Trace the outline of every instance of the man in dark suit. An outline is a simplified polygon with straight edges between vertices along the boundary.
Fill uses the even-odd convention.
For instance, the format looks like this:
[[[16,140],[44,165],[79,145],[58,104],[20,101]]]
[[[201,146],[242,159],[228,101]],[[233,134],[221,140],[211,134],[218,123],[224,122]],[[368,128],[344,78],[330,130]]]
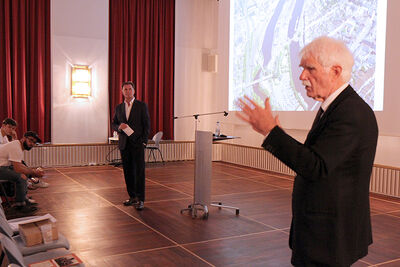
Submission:
[[[296,172],[292,197],[292,219],[289,242],[292,253],[291,263],[295,266],[348,266],[368,254],[368,247],[372,242],[369,200],[369,183],[377,144],[378,130],[376,119],[372,110],[358,95],[348,83],[354,61],[351,53],[343,42],[327,37],[319,37],[306,46],[300,53],[302,57],[300,65],[303,69],[300,77],[309,97],[322,102],[320,110],[303,145],[284,132],[279,123],[277,116],[273,116],[267,98],[264,109],[247,97],[237,101],[243,112],[238,116],[250,123],[254,130],[264,135],[268,135],[263,142],[262,146]]]
[[[125,180],[129,197],[130,198],[122,203],[126,206],[136,205],[136,209],[141,210],[144,208],[145,194],[145,172],[144,149],[145,145],[147,144],[150,127],[150,120],[147,105],[143,102],[139,101],[134,97],[135,91],[135,84],[129,81],[122,84],[122,93],[124,97],[124,102],[116,106],[115,112],[112,123],[112,129],[118,132],[119,140],[119,147],[121,155]]]

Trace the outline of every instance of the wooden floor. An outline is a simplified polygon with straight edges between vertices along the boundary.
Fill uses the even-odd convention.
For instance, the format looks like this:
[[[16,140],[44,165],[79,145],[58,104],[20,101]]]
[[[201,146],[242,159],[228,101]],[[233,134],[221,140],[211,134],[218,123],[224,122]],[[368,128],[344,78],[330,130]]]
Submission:
[[[46,181],[51,184],[49,188],[30,191],[30,195],[39,202],[40,209],[39,214],[50,213],[58,219],[59,230],[69,239],[73,251],[78,252],[88,266],[119,266],[276,266],[290,266],[290,250],[288,246],[288,236],[291,214],[291,195],[292,181],[290,177],[281,177],[261,171],[240,167],[218,162],[213,162],[212,189],[212,197],[214,201],[220,201],[227,205],[240,207],[240,215],[236,216],[234,210],[211,207],[208,220],[194,219],[187,214],[180,214],[180,210],[187,207],[192,201],[194,164],[189,161],[163,164],[148,164],[146,171],[146,195],[145,210],[138,212],[132,207],[126,207],[121,204],[127,197],[122,170],[112,166],[77,167],[48,169]],[[352,266],[400,266],[400,200],[371,196],[371,205],[374,242],[369,251],[369,255]]]

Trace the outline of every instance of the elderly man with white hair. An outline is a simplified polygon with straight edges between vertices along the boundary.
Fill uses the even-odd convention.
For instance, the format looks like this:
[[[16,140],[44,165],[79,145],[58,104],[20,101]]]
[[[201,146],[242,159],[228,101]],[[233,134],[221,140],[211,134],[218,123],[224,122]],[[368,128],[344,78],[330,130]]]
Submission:
[[[249,123],[258,132],[266,136],[262,146],[296,172],[292,197],[292,220],[290,232],[289,245],[292,250],[292,257],[291,261],[294,266],[349,266],[368,254],[368,247],[372,242],[369,196],[369,183],[377,145],[378,129],[375,115],[371,109],[348,83],[351,76],[351,71],[354,61],[352,54],[343,42],[329,37],[319,37],[302,49],[300,66],[303,70],[300,76],[308,96],[322,102],[318,113],[304,143],[300,143],[290,136],[281,128],[277,116],[273,116],[269,103],[269,99],[265,99],[265,107],[261,107],[248,97],[237,101],[243,112],[237,115]]]

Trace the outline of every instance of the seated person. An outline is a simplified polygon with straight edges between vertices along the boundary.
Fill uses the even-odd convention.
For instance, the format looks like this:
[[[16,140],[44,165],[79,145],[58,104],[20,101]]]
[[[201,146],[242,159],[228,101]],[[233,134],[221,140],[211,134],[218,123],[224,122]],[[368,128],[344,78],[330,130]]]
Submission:
[[[15,131],[17,127],[17,122],[14,120],[10,118],[7,118],[3,120],[0,130],[0,145],[7,143],[12,140],[16,140],[17,138],[16,131]]]
[[[17,139],[16,129],[17,127],[17,122],[11,118],[7,118],[2,121],[2,123],[0,129],[0,146],[9,142]],[[15,190],[14,183],[7,183],[3,184],[6,194],[6,195],[13,196],[15,195]]]
[[[25,150],[29,151],[33,147],[41,140],[35,132],[27,131],[21,139],[12,141],[0,146],[0,180],[10,181],[16,183],[16,201],[15,205],[18,211],[29,213],[35,211],[34,203],[26,197],[27,189],[27,176],[29,175],[33,177],[41,177],[44,175],[44,171],[39,168],[29,168],[22,163],[24,154],[23,151]]]
[[[0,145],[8,143],[17,139],[16,129],[18,125],[16,121],[11,118],[7,118],[3,120],[2,125],[0,129]],[[38,179],[39,178],[34,178],[30,176],[28,176],[29,179],[27,180],[28,188],[29,189],[33,190],[42,187],[44,188],[49,186],[49,184]],[[24,161],[21,162],[25,165],[26,165]]]

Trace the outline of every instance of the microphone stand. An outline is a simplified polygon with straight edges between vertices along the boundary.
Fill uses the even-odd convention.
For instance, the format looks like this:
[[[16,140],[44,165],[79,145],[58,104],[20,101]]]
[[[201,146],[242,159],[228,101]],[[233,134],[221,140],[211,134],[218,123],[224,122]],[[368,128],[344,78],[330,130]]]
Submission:
[[[197,217],[197,211],[199,210],[203,211],[203,219],[207,219],[209,214],[208,208],[206,203],[196,203],[196,178],[197,174],[196,176],[196,171],[195,169],[194,182],[194,188],[193,201],[190,205],[189,203],[188,208],[186,208],[181,210],[181,215],[184,211],[188,211],[191,213],[192,217],[193,218]],[[220,112],[215,112],[199,114],[188,115],[186,116],[174,117],[174,119],[179,119],[183,118],[194,117],[195,121],[195,151],[196,151],[196,146],[197,140],[196,136],[197,128],[197,122],[199,121],[198,117],[201,116],[213,115],[218,114],[224,114],[224,116],[228,116],[228,112],[224,111]],[[213,206],[220,208],[224,208],[235,209],[236,211],[236,215],[239,215],[239,208],[228,206],[222,205],[222,203],[220,202],[211,202],[210,205]],[[196,153],[195,154],[195,167],[197,163],[196,154]],[[211,182],[211,177],[208,177],[210,184]],[[208,168],[211,168],[211,164],[210,167]]]
[[[175,116],[174,119],[179,119],[183,118],[194,117],[195,121],[195,131],[197,131],[197,122],[199,121],[198,117],[201,116],[213,115],[218,114],[224,114],[225,117],[228,116],[228,112],[224,111],[220,111],[222,112],[213,112],[209,113],[197,114],[182,116]]]

